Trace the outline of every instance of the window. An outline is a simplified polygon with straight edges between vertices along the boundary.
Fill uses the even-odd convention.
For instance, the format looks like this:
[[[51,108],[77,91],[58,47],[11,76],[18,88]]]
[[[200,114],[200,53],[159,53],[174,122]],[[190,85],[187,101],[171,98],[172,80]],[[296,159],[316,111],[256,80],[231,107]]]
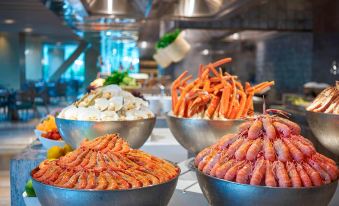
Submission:
[[[43,79],[48,80],[66,59],[70,57],[77,47],[77,44],[58,44],[60,43],[52,44],[48,43],[43,45]],[[67,70],[62,74],[61,79],[66,80],[77,80],[84,81],[85,72],[84,59],[84,54],[81,54]]]

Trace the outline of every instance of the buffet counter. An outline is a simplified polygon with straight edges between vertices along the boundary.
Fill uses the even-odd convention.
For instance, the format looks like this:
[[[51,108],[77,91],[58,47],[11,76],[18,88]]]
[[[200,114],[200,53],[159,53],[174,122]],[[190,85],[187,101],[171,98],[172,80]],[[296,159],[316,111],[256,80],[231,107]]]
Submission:
[[[182,173],[179,179],[176,190],[170,201],[169,205],[186,205],[193,204],[199,206],[208,205],[197,183],[195,175],[189,168],[189,160],[187,160],[187,152],[175,139],[168,128],[155,128],[153,131],[151,136],[141,149],[144,151],[162,158],[165,158],[173,162],[178,162]],[[33,169],[38,166],[40,162],[44,160],[46,156],[46,149],[44,149],[39,141],[35,141],[27,147],[27,148],[10,161],[11,185],[11,198],[12,206],[24,206],[23,192],[26,183],[29,178],[29,172]]]
[[[187,151],[176,141],[168,128],[155,128],[152,133],[151,137],[149,139],[141,149],[149,153],[162,158],[166,158],[174,162],[177,162],[181,170],[181,174],[179,178],[177,186],[169,204],[170,206],[181,205],[187,205],[204,206],[208,204],[202,193],[196,178],[195,172],[191,169],[193,158],[187,159]],[[38,141],[35,141],[30,145],[21,153],[13,159],[12,158],[10,167],[11,177],[11,198],[12,206],[24,206],[25,204],[22,196],[25,184],[29,177],[29,172],[37,166],[46,156],[46,151]],[[338,188],[329,206],[339,205],[339,191]]]

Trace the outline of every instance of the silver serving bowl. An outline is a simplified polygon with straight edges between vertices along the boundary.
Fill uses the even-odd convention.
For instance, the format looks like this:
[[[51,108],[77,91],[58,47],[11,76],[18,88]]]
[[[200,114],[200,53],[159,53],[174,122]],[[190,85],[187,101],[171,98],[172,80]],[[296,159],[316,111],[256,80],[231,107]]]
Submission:
[[[124,190],[80,190],[64,188],[49,185],[36,181],[33,177],[32,180],[34,189],[41,205],[56,206],[66,205],[75,206],[92,206],[96,205],[105,206],[130,206],[134,205],[143,206],[160,206],[167,205],[174,193],[180,172],[179,169],[178,176],[165,183],[146,187]],[[37,168],[31,172],[34,172]]]
[[[315,136],[322,145],[332,152],[337,155],[339,155],[339,115],[314,112],[307,111],[306,116],[308,123],[310,127]]]
[[[156,117],[152,118],[137,120],[111,121],[90,121],[70,120],[66,119],[56,118],[56,123],[59,131],[61,135],[67,144],[70,144],[73,148],[77,148],[80,144],[85,138],[89,139],[93,139],[99,136],[111,133],[119,133],[121,137],[125,139],[129,143],[131,147],[136,149],[141,147],[146,141],[150,135],[154,127],[156,121]]]
[[[231,205],[244,206],[255,205],[262,206],[260,205],[289,206],[301,206],[299,205],[315,206],[328,205],[334,194],[337,188],[338,180],[334,182],[319,187],[299,188],[278,188],[262,186],[256,186],[237,183],[220,179],[206,175],[197,169],[196,170],[197,179],[204,195],[211,206]]]
[[[201,119],[181,118],[177,117],[167,114],[166,117],[167,123],[170,130],[176,139],[182,146],[188,150],[193,153],[197,153],[209,146],[217,142],[223,135],[237,132],[237,127],[246,120],[209,120]]]

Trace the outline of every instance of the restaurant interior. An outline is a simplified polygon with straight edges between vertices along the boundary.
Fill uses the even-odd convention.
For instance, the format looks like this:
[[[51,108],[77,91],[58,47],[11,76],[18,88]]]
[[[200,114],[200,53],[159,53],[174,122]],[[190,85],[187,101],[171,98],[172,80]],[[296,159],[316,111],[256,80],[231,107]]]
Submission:
[[[339,205],[338,173],[339,150],[339,1],[325,0],[24,0],[0,0],[0,205],[25,206],[36,205],[198,205]],[[44,166],[54,168],[67,168],[67,164],[62,161],[88,146],[85,140],[119,132],[118,136],[109,137],[109,141],[127,141],[129,152],[119,151],[122,159],[116,162],[128,161],[141,150],[169,162],[169,166],[155,161],[156,166],[176,167],[178,175],[170,180],[158,185],[149,180],[150,185],[131,190],[130,197],[139,203],[128,202],[128,190],[108,196],[94,191],[87,200],[78,189],[67,191],[60,182],[40,178],[39,173]],[[251,139],[252,125],[238,134],[246,153],[258,137],[258,151],[253,159],[247,156],[241,164],[236,152],[226,158],[239,171],[233,178],[227,179],[224,173],[221,178],[212,174],[212,168],[225,155],[220,142],[230,133],[236,133],[239,125],[243,121],[261,125],[256,138]],[[277,191],[267,183],[267,170],[254,188],[252,179],[263,158],[267,169],[270,164],[265,152],[265,138],[269,135],[266,120],[272,125],[278,140],[271,139],[277,154],[272,161],[273,174],[279,187],[298,187],[292,178],[294,170],[302,184],[291,194],[291,188]],[[320,187],[309,173],[311,183],[308,187],[300,173],[308,168],[320,177]],[[281,181],[281,168],[292,181],[286,186]],[[279,148],[290,148],[290,157],[285,159]],[[212,151],[219,144],[212,158],[212,152],[198,160],[207,147]],[[240,184],[240,171],[247,174],[246,180]],[[146,198],[158,199],[166,199],[150,204]],[[135,172],[132,166],[121,173],[127,174]],[[200,161],[207,161],[211,168],[200,166]],[[309,154],[305,145],[320,153]],[[85,174],[85,170],[91,174],[92,170],[84,167],[80,170]],[[106,185],[99,191],[107,190],[109,182],[106,177]],[[289,123],[280,122],[280,118],[289,118]],[[146,191],[158,186],[165,186],[155,191]],[[106,153],[97,149],[98,157]],[[80,183],[79,175],[74,175],[75,181]],[[303,156],[298,159],[295,149]],[[308,139],[303,142],[295,136]],[[49,158],[51,163],[41,162]],[[248,173],[240,168],[249,168]],[[67,194],[75,198],[66,199]],[[110,170],[103,166],[103,171]]]

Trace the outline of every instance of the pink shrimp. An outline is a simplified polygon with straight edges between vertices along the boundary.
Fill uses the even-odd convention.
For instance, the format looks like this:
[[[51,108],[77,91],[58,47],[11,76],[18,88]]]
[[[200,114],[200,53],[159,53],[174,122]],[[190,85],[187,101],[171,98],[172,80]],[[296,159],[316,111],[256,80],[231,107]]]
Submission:
[[[239,128],[239,133],[249,132],[248,131],[253,122],[252,121],[248,121],[246,122],[245,122],[241,124],[240,124],[238,128]]]
[[[292,184],[285,167],[283,163],[280,161],[276,161],[275,163],[274,161],[275,173],[278,180],[279,186],[280,187],[291,187]]]
[[[108,181],[106,179],[106,175],[105,177],[104,173],[100,173],[98,177],[97,178],[97,182],[98,182],[95,188],[97,190],[102,190],[106,189],[108,185]]]
[[[300,177],[296,169],[294,164],[291,162],[287,162],[286,166],[287,168],[288,173],[292,183],[293,188],[294,187],[302,187],[302,182]]]
[[[338,177],[338,170],[336,166],[329,163],[325,161],[324,162],[320,159],[318,159],[315,155],[311,158],[314,158],[314,162],[315,161],[330,175],[331,179],[332,180],[336,180]]]
[[[273,124],[275,128],[279,133],[279,134],[281,137],[285,137],[285,138],[290,136],[291,132],[288,126],[279,122],[273,122]]]
[[[199,164],[203,159],[205,157],[211,153],[212,149],[211,147],[208,147],[204,149],[200,152],[199,153],[195,158],[195,166],[198,166]]]
[[[318,186],[324,185],[323,184],[320,174],[316,171],[309,165],[306,163],[302,163],[303,167],[310,178],[313,184],[313,185]]]
[[[292,143],[288,138],[283,138],[284,143],[286,144],[294,160],[298,162],[302,161],[304,158],[304,156],[302,152],[294,145]]]
[[[291,134],[295,135],[299,135],[301,131],[301,129],[299,125],[289,120],[284,118],[276,117],[275,120],[279,122],[288,126],[290,130]]]
[[[299,174],[299,175],[304,187],[310,187],[312,186],[312,182],[309,176],[304,169],[300,164],[297,164],[296,169]]]
[[[320,175],[322,178],[324,183],[327,184],[331,182],[331,178],[329,174],[325,171],[323,169],[317,162],[311,159],[307,159],[309,160],[307,161],[311,167],[317,171]]]
[[[205,166],[209,161],[217,152],[216,150],[212,150],[212,151],[209,155],[204,157],[202,161],[199,162],[198,166],[197,166],[200,171],[202,171]]]
[[[318,158],[323,161],[333,165],[336,165],[336,162],[333,160],[319,153],[315,153],[314,157],[315,156],[317,158]]]
[[[266,166],[265,177],[265,184],[266,186],[275,187],[277,186],[277,183],[274,176],[272,165],[270,161],[268,160],[265,161]]]
[[[217,163],[220,158],[221,154],[219,153],[217,154],[209,160],[209,161],[204,167],[202,170],[202,172],[206,174],[210,174],[210,173],[212,169]]]
[[[236,182],[240,183],[245,184],[248,182],[249,176],[251,172],[252,168],[251,163],[249,163],[249,162],[245,164],[238,172],[236,178]]]
[[[274,161],[276,159],[275,152],[273,146],[271,142],[268,138],[265,138],[263,142],[263,146],[264,156],[266,160]]]
[[[291,159],[290,156],[288,148],[281,140],[282,139],[277,139],[274,143],[274,147],[276,152],[278,156],[278,160],[285,162],[289,161]]]
[[[262,132],[263,126],[263,124],[261,120],[260,119],[256,119],[253,123],[252,125],[249,129],[248,134],[248,138],[251,139],[255,139],[259,137]]]
[[[87,173],[83,171],[80,175],[78,180],[78,184],[76,186],[77,189],[82,189],[86,188],[87,184]]]
[[[269,139],[275,139],[276,137],[276,132],[275,128],[272,123],[270,118],[266,117],[267,118],[263,118],[263,126],[265,133],[265,135],[263,135]]]
[[[220,149],[224,149],[226,148],[234,142],[238,137],[238,135],[236,134],[228,134],[224,135],[218,142],[218,145]]]
[[[293,137],[292,136],[293,142],[293,144],[305,155],[310,157],[311,156],[315,153],[315,149],[311,146],[303,144],[301,141]]]
[[[261,182],[263,177],[264,177],[266,170],[265,164],[265,160],[262,158],[261,158],[256,161],[252,176],[250,180],[250,184],[253,185],[259,185]]]
[[[263,139],[259,138],[255,140],[254,141],[251,145],[247,151],[246,155],[246,159],[251,161],[256,159],[256,158],[262,147],[262,140]]]
[[[241,138],[237,139],[234,143],[231,144],[226,152],[226,156],[230,157],[233,156],[236,151],[242,144],[244,140],[243,138]]]
[[[235,162],[235,160],[233,159],[229,161],[222,165],[218,168],[217,168],[215,173],[216,175],[216,177],[221,178],[223,178],[228,170],[232,167]]]
[[[232,181],[234,180],[239,169],[243,164],[245,162],[241,161],[240,162],[236,162],[226,173],[224,177],[225,180]]]
[[[246,154],[248,150],[252,143],[252,141],[250,140],[248,140],[243,143],[242,144],[236,151],[234,155],[237,161],[238,160],[244,160],[246,156]]]

